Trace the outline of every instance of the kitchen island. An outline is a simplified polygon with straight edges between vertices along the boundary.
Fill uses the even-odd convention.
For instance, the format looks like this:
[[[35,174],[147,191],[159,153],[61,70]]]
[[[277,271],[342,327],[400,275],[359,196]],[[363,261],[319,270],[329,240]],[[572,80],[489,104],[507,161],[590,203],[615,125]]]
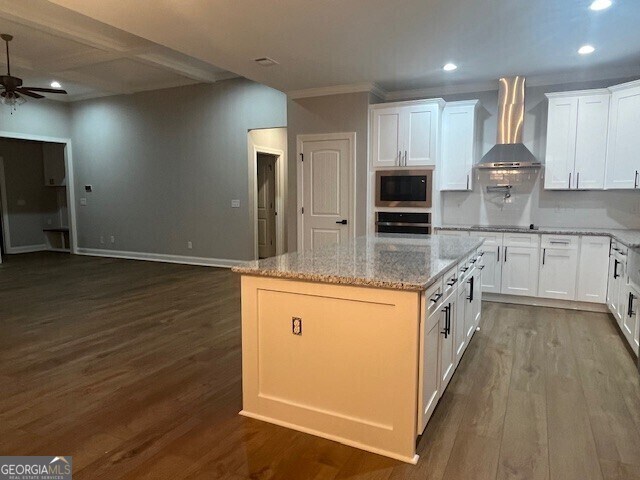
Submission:
[[[316,435],[411,463],[417,462],[416,439],[422,432],[480,321],[480,275],[482,268],[482,239],[380,234],[358,238],[346,243],[249,262],[232,270],[242,274],[243,415]]]

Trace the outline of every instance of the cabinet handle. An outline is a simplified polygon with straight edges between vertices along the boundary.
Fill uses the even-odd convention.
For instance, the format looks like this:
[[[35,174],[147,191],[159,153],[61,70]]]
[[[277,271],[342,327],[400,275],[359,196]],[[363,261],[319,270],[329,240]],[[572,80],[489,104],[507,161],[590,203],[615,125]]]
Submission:
[[[451,313],[452,309],[451,304],[450,302],[448,306],[447,319],[446,326],[447,330],[447,334],[450,334],[451,332]]]
[[[467,173],[467,178],[466,189],[469,190],[469,176]]]
[[[570,189],[571,187],[571,171],[569,174],[568,188]]]
[[[505,246],[504,249],[504,261],[506,264],[507,260],[507,248],[509,247]]]
[[[633,293],[629,292],[628,303],[627,315],[628,317],[632,317],[633,313],[632,309],[634,297]]]
[[[407,150],[405,150],[404,155],[404,166],[407,166]]]
[[[550,240],[550,244],[568,245],[570,244],[570,241],[556,240]]]
[[[619,275],[617,271],[618,264],[621,263],[616,259],[614,259],[614,267],[613,278],[616,279],[620,276]]]
[[[474,282],[474,277],[472,276],[468,281],[468,282],[470,286],[470,294],[467,298],[471,304],[473,302],[473,298]]]
[[[500,246],[498,246],[497,249],[497,263],[501,262],[500,261]]]
[[[437,303],[443,295],[442,293],[437,293],[434,297],[429,300],[434,303]]]
[[[638,187],[638,170],[635,171],[634,184],[634,189]]]
[[[445,339],[448,338],[448,332],[449,334],[448,328],[449,312],[448,314],[450,307],[450,303],[447,307],[446,305],[443,310],[441,310],[445,315],[445,323],[444,330],[440,333],[443,334]]]
[[[400,150],[399,149],[398,156],[398,165],[401,166],[402,166],[402,154]]]
[[[451,287],[452,286],[458,281],[458,278],[455,277],[453,278],[448,282],[447,281],[447,286]]]
[[[576,177],[576,189],[579,189],[579,172],[577,172]]]
[[[545,265],[546,253],[546,248],[543,248],[543,254],[542,265]]]

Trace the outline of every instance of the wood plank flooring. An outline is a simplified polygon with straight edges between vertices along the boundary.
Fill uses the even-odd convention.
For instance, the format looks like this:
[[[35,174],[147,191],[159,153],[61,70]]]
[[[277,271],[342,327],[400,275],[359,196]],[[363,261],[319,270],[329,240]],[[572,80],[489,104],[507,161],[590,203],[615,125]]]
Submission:
[[[550,309],[485,303],[482,330],[476,334],[418,446],[419,464],[412,466],[315,437],[241,417],[241,372],[239,278],[228,270],[42,253],[9,257],[0,270],[0,455],[73,455],[75,479],[309,479],[416,480],[421,479],[640,480],[640,377],[609,315]]]

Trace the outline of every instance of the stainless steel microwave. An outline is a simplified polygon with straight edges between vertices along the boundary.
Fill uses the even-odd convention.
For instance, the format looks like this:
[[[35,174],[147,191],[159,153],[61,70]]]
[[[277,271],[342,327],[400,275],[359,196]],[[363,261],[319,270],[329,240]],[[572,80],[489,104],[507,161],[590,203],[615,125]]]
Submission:
[[[432,205],[433,170],[429,169],[421,169],[419,170],[381,170],[376,172],[376,192],[375,203],[377,207],[417,207],[430,208]]]

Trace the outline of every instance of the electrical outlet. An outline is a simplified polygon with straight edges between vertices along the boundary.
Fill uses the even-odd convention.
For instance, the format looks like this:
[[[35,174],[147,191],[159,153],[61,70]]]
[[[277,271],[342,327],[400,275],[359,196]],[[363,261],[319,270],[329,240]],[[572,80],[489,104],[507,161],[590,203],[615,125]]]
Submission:
[[[80,200],[80,205],[83,206],[87,206],[87,198],[85,197],[81,197]]]
[[[240,200],[238,199],[233,199],[235,200],[231,200],[231,207],[234,208],[239,208],[240,206]]]
[[[302,319],[298,317],[292,317],[292,334],[299,336],[303,335],[302,334]]]
[[[101,245],[104,245],[105,241],[104,237],[105,236],[101,235],[99,240]]]
[[[115,242],[115,237],[116,236],[112,235],[110,237],[110,243],[114,244]]]
[[[192,249],[193,247],[193,245],[191,241],[188,241],[187,243],[187,247],[188,249]]]

